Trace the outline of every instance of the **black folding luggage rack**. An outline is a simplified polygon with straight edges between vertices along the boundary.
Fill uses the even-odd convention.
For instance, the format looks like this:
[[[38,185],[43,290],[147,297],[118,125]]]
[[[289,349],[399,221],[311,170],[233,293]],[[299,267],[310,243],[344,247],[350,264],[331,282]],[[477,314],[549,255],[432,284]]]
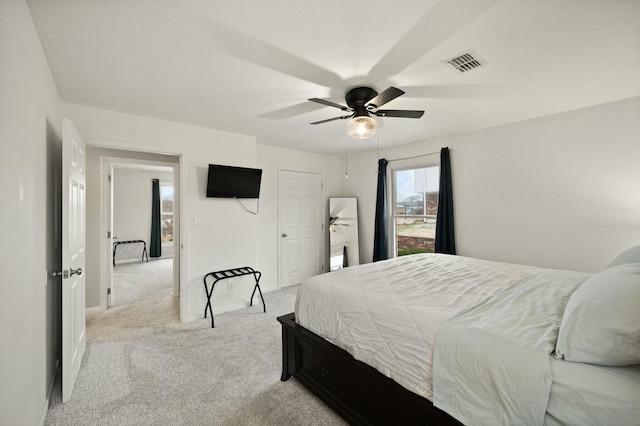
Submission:
[[[259,281],[261,277],[261,271],[256,271],[250,267],[239,267],[241,268],[236,268],[211,272],[205,275],[203,279],[205,290],[207,297],[207,302],[204,313],[204,318],[207,318],[207,309],[211,316],[212,329],[214,327],[214,320],[211,303],[211,298],[215,284],[222,280],[248,275],[253,275],[256,282],[256,284],[253,290],[250,300],[250,306],[252,306],[253,298],[257,289],[260,295],[263,305],[263,310],[266,314],[266,307],[262,293],[259,285]],[[207,277],[211,277],[213,280],[210,285],[207,282]]]
[[[116,251],[119,245],[126,244],[135,244],[139,243],[143,244],[143,250],[141,260],[143,263],[146,255],[146,261],[149,262],[146,245],[146,242],[143,240],[128,240],[126,241],[115,241],[113,244],[113,264],[114,268],[116,266],[115,259],[116,255]]]

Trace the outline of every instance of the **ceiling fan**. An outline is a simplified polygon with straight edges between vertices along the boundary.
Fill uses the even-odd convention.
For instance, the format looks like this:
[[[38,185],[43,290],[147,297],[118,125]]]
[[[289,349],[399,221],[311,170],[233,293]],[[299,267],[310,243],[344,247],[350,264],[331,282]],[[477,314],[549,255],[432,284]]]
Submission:
[[[335,227],[340,226],[351,226],[356,223],[355,222],[356,218],[354,217],[330,217],[329,226],[330,231],[332,232],[336,232],[337,228]]]
[[[312,124],[320,124],[340,119],[350,119],[347,126],[347,132],[351,138],[364,139],[374,135],[376,128],[376,122],[372,115],[384,117],[419,118],[423,116],[424,111],[412,110],[382,110],[378,108],[404,94],[406,92],[394,87],[390,87],[380,93],[369,87],[357,87],[348,91],[345,96],[346,106],[322,99],[318,98],[312,98],[308,100],[314,102],[340,109],[349,113],[348,115],[340,116],[311,123]]]

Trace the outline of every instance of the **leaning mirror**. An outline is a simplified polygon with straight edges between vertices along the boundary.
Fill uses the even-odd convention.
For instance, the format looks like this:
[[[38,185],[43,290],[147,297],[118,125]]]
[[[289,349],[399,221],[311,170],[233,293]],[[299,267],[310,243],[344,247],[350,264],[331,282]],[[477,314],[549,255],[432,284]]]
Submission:
[[[357,198],[330,198],[329,215],[330,255],[330,270],[334,271],[348,266],[359,265],[358,225],[357,208]]]

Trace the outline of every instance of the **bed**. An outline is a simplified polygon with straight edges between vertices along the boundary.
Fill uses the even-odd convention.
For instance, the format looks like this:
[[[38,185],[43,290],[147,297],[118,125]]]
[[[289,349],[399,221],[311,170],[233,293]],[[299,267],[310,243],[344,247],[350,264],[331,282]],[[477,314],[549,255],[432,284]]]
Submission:
[[[345,269],[311,278],[299,287],[295,312],[278,319],[282,325],[283,362],[282,381],[293,376],[352,424],[584,424],[579,418],[595,424],[597,418],[611,424],[638,424],[640,415],[640,311],[640,248],[630,249],[597,274],[546,269],[439,254],[414,255]]]

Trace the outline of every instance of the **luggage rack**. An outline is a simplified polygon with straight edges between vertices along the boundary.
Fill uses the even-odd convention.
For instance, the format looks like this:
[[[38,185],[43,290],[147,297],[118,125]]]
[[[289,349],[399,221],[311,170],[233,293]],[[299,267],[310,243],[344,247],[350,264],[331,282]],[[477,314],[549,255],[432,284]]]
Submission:
[[[203,279],[205,290],[207,297],[207,302],[204,313],[204,318],[207,318],[207,309],[211,316],[211,320],[212,328],[214,328],[214,320],[211,302],[211,298],[215,284],[222,280],[248,275],[253,275],[256,283],[250,299],[250,306],[252,306],[253,300],[256,290],[259,292],[263,306],[263,310],[266,314],[266,307],[262,293],[259,285],[259,281],[261,277],[261,271],[256,271],[250,267],[239,267],[230,269],[211,272],[206,274]],[[211,277],[213,280],[210,285],[206,282],[208,277]]]
[[[141,260],[141,262],[143,262],[146,255],[146,261],[149,262],[146,245],[146,242],[143,240],[129,240],[125,241],[115,241],[113,244],[113,265],[115,268],[116,264],[115,259],[116,255],[116,251],[119,245],[126,244],[139,244],[137,243],[143,244],[143,250]]]

